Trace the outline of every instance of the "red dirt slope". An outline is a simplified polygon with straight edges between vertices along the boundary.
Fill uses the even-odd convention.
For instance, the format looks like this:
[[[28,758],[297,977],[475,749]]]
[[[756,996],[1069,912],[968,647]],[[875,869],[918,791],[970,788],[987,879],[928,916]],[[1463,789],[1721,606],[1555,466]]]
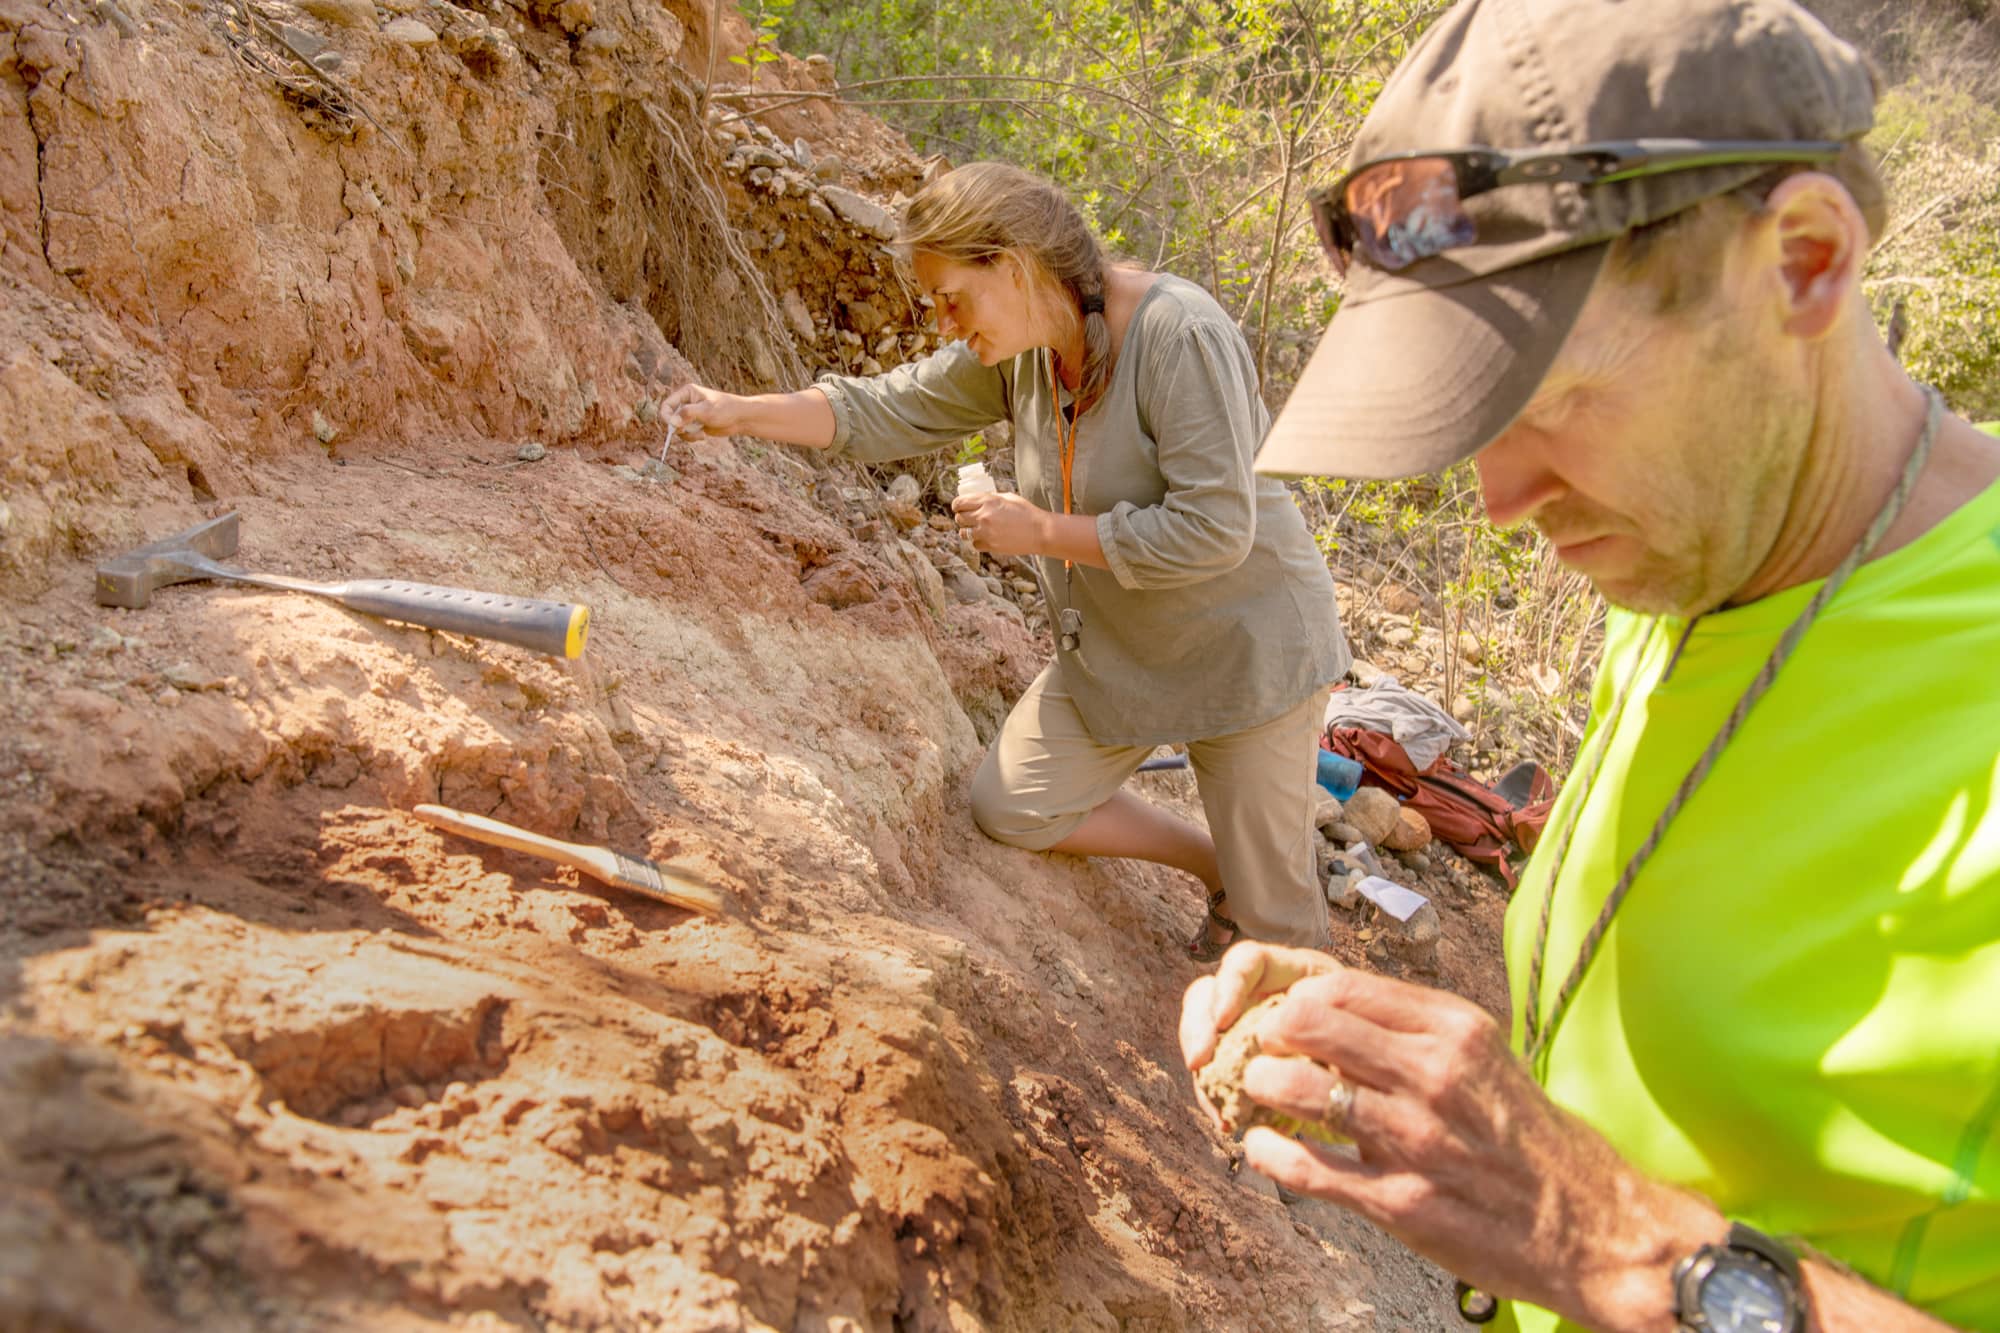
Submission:
[[[982,737],[1040,660],[1012,594],[954,601],[863,479],[752,445],[677,446],[656,478],[635,471],[659,446],[652,404],[689,373],[735,385],[799,383],[803,365],[854,357],[856,309],[892,281],[873,238],[794,201],[773,212],[827,256],[796,292],[812,337],[772,286],[774,247],[742,243],[752,200],[695,112],[706,13],[621,0],[473,4],[364,0],[0,0],[0,1279],[6,1329],[1445,1329],[1444,1280],[1365,1227],[1242,1178],[1195,1110],[1170,1035],[1197,909],[1191,885],[1164,871],[1030,856],[982,840],[963,807]],[[206,584],[164,589],[140,612],[92,605],[96,562],[229,508],[243,514],[242,564],[312,578],[394,576],[590,603],[590,651],[577,663],[361,617],[307,596]],[[699,868],[733,895],[730,917],[703,920],[429,830],[405,812],[429,800]],[[1465,890],[1447,927],[1446,969],[1490,1001],[1491,893]],[[822,109],[797,123],[846,154],[849,187],[893,185],[887,133]]]

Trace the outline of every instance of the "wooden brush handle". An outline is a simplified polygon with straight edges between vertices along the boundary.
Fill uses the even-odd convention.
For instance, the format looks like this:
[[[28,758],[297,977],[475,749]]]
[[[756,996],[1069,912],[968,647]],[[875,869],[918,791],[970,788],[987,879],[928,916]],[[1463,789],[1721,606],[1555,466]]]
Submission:
[[[437,805],[417,805],[412,813],[425,823],[483,842],[555,861],[587,873],[601,880],[608,880],[616,874],[615,855],[607,849],[589,847],[534,833],[494,819]]]
[[[427,824],[480,841],[533,855],[575,868],[607,884],[664,901],[682,909],[718,915],[724,911],[724,898],[717,890],[642,858],[625,856],[606,848],[573,843],[537,834],[491,818],[432,804],[416,805],[411,813]]]

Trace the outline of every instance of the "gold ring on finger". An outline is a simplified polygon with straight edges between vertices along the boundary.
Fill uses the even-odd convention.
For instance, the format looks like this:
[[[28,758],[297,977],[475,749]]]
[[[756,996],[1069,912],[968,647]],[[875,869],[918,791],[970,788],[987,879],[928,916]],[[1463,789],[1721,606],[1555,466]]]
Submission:
[[[1347,1132],[1347,1123],[1353,1108],[1356,1092],[1354,1086],[1346,1080],[1336,1076],[1327,1094],[1324,1122],[1330,1129],[1343,1134]]]

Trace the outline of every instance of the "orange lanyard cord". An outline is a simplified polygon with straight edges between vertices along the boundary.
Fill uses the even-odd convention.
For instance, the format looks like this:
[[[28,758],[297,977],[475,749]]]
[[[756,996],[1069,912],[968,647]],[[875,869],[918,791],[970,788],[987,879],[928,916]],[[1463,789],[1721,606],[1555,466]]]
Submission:
[[[1056,371],[1056,361],[1053,349],[1049,349],[1047,358],[1059,449],[1060,471],[1062,486],[1062,508],[1065,515],[1072,513],[1072,477],[1076,450],[1077,420],[1069,417],[1065,433],[1065,417],[1060,401],[1061,386]],[[1065,570],[1069,569],[1071,562],[1065,559]]]

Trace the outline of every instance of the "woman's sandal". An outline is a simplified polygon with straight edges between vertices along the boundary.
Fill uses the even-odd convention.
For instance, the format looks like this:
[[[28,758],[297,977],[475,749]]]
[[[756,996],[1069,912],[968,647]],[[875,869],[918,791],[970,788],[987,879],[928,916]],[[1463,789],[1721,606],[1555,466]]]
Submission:
[[[1215,963],[1242,932],[1236,923],[1219,912],[1218,905],[1224,898],[1224,893],[1218,892],[1209,897],[1205,917],[1187,946],[1189,959],[1199,964]],[[1219,942],[1213,939],[1208,927],[1212,923],[1230,932],[1230,939]]]

